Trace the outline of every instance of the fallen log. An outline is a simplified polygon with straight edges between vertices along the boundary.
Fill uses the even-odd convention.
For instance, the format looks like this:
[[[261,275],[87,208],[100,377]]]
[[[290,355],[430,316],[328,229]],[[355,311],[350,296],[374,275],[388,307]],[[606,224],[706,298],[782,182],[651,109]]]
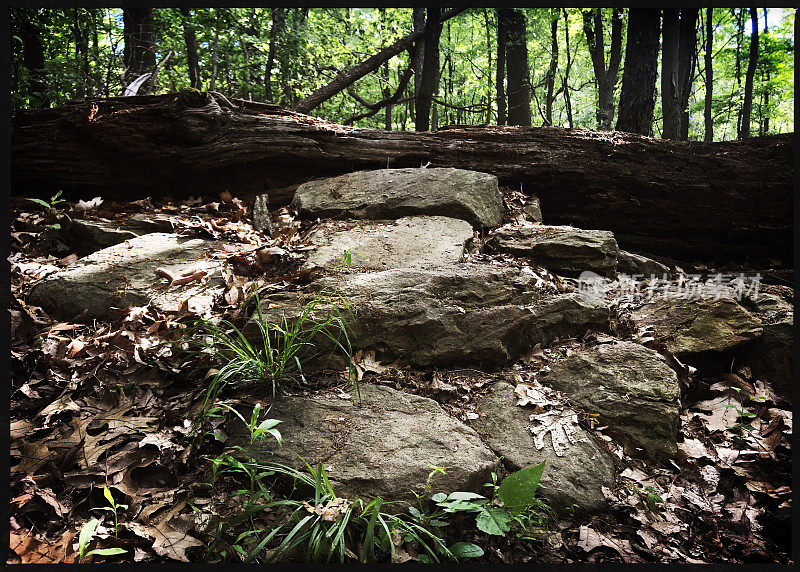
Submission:
[[[163,195],[216,197],[225,189],[243,198],[267,191],[272,206],[287,205],[297,185],[310,179],[358,170],[392,167],[449,166],[494,173],[503,184],[539,196],[546,223],[614,231],[622,248],[646,254],[692,260],[764,263],[774,260],[792,264],[792,134],[716,143],[667,141],[624,133],[580,129],[500,127],[456,128],[430,133],[388,131],[347,127],[268,105],[233,99],[222,105],[214,95],[197,93],[87,100],[53,108],[21,111],[12,120],[12,185],[16,195],[33,196],[61,188],[94,196],[137,198]]]

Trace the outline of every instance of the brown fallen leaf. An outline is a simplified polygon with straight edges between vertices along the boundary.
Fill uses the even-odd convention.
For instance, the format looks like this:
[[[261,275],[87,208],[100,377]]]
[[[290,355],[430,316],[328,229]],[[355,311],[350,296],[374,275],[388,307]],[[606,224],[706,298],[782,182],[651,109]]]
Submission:
[[[21,527],[19,530],[10,532],[10,548],[19,559],[19,563],[26,564],[76,563],[78,554],[72,549],[72,539],[77,535],[77,531],[67,530],[56,542],[51,542],[36,536],[31,531]]]

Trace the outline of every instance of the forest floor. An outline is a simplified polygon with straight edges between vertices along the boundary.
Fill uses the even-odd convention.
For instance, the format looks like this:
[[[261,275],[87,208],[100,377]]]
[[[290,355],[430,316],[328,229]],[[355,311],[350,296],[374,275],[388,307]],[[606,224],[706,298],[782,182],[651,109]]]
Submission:
[[[198,315],[242,323],[241,302],[258,287],[291,288],[309,281],[298,269],[306,247],[303,239],[312,223],[294,224],[286,210],[275,214],[288,225],[273,240],[252,229],[241,201],[225,194],[218,202],[162,200],[74,205],[70,216],[122,220],[136,212],[168,214],[181,234],[241,243],[241,248],[226,259],[235,277],[228,290],[208,307],[182,308],[178,315],[163,315],[146,306],[124,309],[116,320],[102,321],[79,316],[67,321],[55,321],[40,308],[25,303],[33,281],[75,263],[77,255],[59,241],[45,210],[18,197],[11,201],[11,464],[10,487],[11,563],[77,562],[80,530],[93,517],[101,519],[91,546],[124,549],[125,554],[90,556],[91,560],[116,562],[219,561],[219,555],[205,552],[212,539],[197,523],[206,506],[214,505],[217,513],[234,515],[240,506],[233,482],[210,499],[192,485],[207,481],[212,459],[225,449],[224,443],[199,431],[196,420],[205,394],[204,380],[210,365],[173,352],[172,340],[181,336],[182,325]],[[727,373],[726,383],[750,399],[745,410],[747,423],[730,422],[731,398],[702,401],[703,406],[682,409],[678,458],[657,466],[634,459],[608,441],[616,465],[617,487],[605,492],[611,509],[603,514],[562,519],[548,530],[540,530],[535,541],[517,541],[464,528],[464,539],[484,547],[483,562],[520,562],[791,563],[791,451],[792,411],[744,367]],[[464,415],[492,374],[473,370],[389,369],[360,356],[363,378],[436,399],[454,416]],[[309,378],[309,386],[295,391],[309,394],[314,386],[349,391],[346,372],[330,372]],[[525,358],[545,363],[549,355],[583,342],[568,338]],[[120,504],[118,530],[102,489],[106,486]]]

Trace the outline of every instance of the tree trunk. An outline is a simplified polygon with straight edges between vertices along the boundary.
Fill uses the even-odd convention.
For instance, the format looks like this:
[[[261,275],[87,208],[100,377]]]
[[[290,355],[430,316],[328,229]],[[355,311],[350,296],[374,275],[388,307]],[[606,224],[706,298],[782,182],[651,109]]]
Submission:
[[[428,8],[423,39],[423,61],[422,72],[419,84],[419,89],[416,95],[415,104],[416,120],[415,127],[416,131],[428,131],[430,127],[430,120],[431,100],[438,86],[439,80],[439,41],[442,29],[441,14],[438,8]]]
[[[187,59],[187,63],[190,87],[197,89],[202,89],[200,74],[197,40],[194,28],[191,23],[191,14],[188,9],[182,8],[181,10]]]
[[[622,9],[618,8],[614,9],[612,20],[612,34],[608,67],[606,67],[605,57],[602,9],[596,8],[583,12],[584,29],[595,75],[598,91],[597,125],[599,129],[610,130],[613,124],[614,108],[613,96],[618,76],[618,71],[621,59],[622,17]]]
[[[531,89],[527,55],[527,34],[525,13],[520,9],[499,9],[498,14],[504,21],[504,25],[507,35],[506,61],[508,86],[508,125],[531,126],[531,113],[530,109]]]
[[[713,142],[713,121],[712,114],[713,92],[713,65],[712,61],[713,55],[713,8],[710,7],[706,9],[706,33],[705,56],[705,88],[704,124],[705,126],[704,141],[709,142]]]
[[[680,16],[679,37],[678,72],[680,109],[680,140],[688,140],[689,118],[689,111],[688,107],[692,84],[697,41],[697,23],[699,8],[682,8]]]
[[[551,52],[550,63],[546,78],[545,115],[545,124],[550,127],[553,123],[552,118],[552,111],[555,98],[554,93],[558,59],[558,37],[557,39],[559,15],[557,11],[551,22]]]
[[[753,94],[753,86],[758,57],[759,34],[757,8],[750,8],[750,12],[752,29],[748,65],[746,73],[744,101],[743,100],[741,129],[739,135],[739,139],[746,139],[750,137],[750,129]]]
[[[706,143],[656,140],[619,132],[598,135],[594,130],[549,128],[464,128],[422,133],[349,128],[267,105],[232,99],[236,111],[212,102],[200,108],[190,108],[180,94],[88,100],[52,109],[23,110],[12,118],[12,188],[29,195],[49,193],[59,189],[88,198],[100,193],[106,198],[134,199],[149,196],[217,196],[226,189],[241,197],[269,192],[271,206],[287,205],[297,184],[315,177],[330,176],[356,170],[385,168],[388,159],[393,167],[416,167],[430,160],[431,166],[465,168],[496,174],[505,187],[537,192],[549,222],[614,231],[622,248],[683,259],[763,261],[771,258],[792,262],[793,134],[776,135],[739,142]]]
[[[283,8],[271,8],[271,20],[270,37],[268,51],[268,55],[265,69],[264,82],[266,97],[268,101],[274,101],[272,85],[272,70],[274,63],[275,56],[276,42],[279,33],[281,33],[285,25],[285,16]]]
[[[653,113],[655,104],[655,87],[659,46],[660,14],[659,9],[637,9],[631,8],[629,12],[628,35],[626,45],[626,52],[619,109],[619,116],[615,130],[652,136]]]
[[[411,60],[414,76],[414,85],[415,103],[417,95],[420,93],[420,86],[422,78],[424,57],[424,45],[425,39],[423,34],[414,44],[414,48],[411,54]],[[416,32],[424,31],[425,27],[425,8],[413,8],[413,31]],[[411,120],[416,121],[416,110]]]
[[[50,101],[48,93],[48,83],[45,65],[44,47],[39,29],[27,9],[20,11],[21,30],[23,45],[23,65],[28,70],[29,84],[29,107],[50,107]]]
[[[421,30],[415,31],[398,40],[393,44],[381,50],[376,54],[353,67],[339,74],[327,85],[317,90],[292,106],[292,110],[303,113],[307,113],[343,90],[362,77],[378,69],[383,62],[410,48],[415,41],[425,33],[427,26]],[[453,8],[441,15],[440,22],[444,22],[462,12],[465,8]]]
[[[503,20],[500,16],[499,10],[496,10],[497,24],[498,29],[497,34],[497,55],[496,86],[498,113],[498,126],[502,126],[506,124],[506,96],[504,84],[505,80],[505,71],[506,53],[507,35]]]
[[[124,43],[123,64],[125,68],[124,75],[126,86],[145,73],[153,72],[156,66],[154,17],[152,8],[132,8],[123,10],[124,35]],[[148,78],[139,89],[138,94],[145,95],[152,90],[152,78]]]
[[[762,134],[769,134],[769,98],[770,94],[769,89],[769,83],[770,77],[769,68],[766,69],[765,74],[766,85],[764,89],[763,118],[763,127]],[[767,8],[764,8],[764,15],[765,19],[764,26],[765,42],[768,31],[767,16],[768,18]]]
[[[663,124],[662,135],[663,139],[680,139],[680,96],[678,66],[680,45],[679,24],[679,9],[666,7],[663,11],[661,92]]]

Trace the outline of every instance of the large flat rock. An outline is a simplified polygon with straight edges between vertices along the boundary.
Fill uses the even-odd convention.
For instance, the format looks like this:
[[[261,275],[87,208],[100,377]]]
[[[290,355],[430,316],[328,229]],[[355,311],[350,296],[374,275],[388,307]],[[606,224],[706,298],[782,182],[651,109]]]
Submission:
[[[679,355],[691,354],[708,351],[725,351],[736,347],[757,337],[762,334],[761,320],[751,314],[731,297],[709,298],[695,298],[659,297],[654,300],[646,303],[632,312],[632,318],[638,327],[652,326],[653,335],[669,352]]]
[[[65,242],[73,248],[78,256],[82,257],[103,249],[146,234],[157,232],[163,232],[167,233],[172,231],[172,225],[168,217],[161,215],[150,215],[136,214],[123,221],[113,221],[105,219],[91,220],[75,219],[66,225],[62,234]]]
[[[346,267],[342,257],[345,251],[350,252],[351,270],[384,270],[401,267],[420,267],[455,263],[461,259],[465,242],[473,237],[473,229],[468,222],[458,219],[440,216],[415,216],[401,218],[395,221],[325,221],[309,235],[308,240],[316,249],[310,253],[304,267],[309,268],[321,267],[330,270]]]
[[[647,257],[623,250],[619,250],[617,272],[626,274],[630,276],[639,275],[646,279],[654,276],[661,279],[665,274],[669,276],[670,270],[666,265]]]
[[[585,230],[567,226],[537,225],[525,225],[523,226],[506,226],[495,231],[490,240],[490,244],[495,250],[531,260],[553,272],[575,277],[584,271],[592,271],[611,278],[616,271],[619,249],[612,232],[601,230]]]
[[[176,312],[183,301],[209,296],[212,289],[224,285],[220,270],[221,263],[208,257],[209,251],[219,246],[220,242],[186,238],[164,233],[150,233],[98,251],[79,260],[73,265],[49,276],[34,285],[30,295],[31,303],[41,306],[52,315],[67,319],[87,310],[90,317],[112,318],[117,314],[114,309],[151,304],[161,312]],[[207,281],[167,287],[168,281],[157,276],[155,272],[156,268],[162,268],[174,276],[191,269],[206,269]]]
[[[600,422],[609,426],[608,431],[643,449],[643,455],[657,460],[674,456],[677,450],[676,438],[679,424],[680,390],[677,376],[660,354],[639,344],[623,341],[615,343],[603,344],[576,353],[552,365],[549,373],[540,382],[567,394],[574,403],[588,411],[599,414]]]
[[[309,397],[282,397],[276,400],[267,416],[283,421],[278,427],[285,440],[279,448],[272,439],[253,449],[254,458],[261,461],[280,463],[304,469],[303,459],[313,467],[322,462],[337,495],[351,499],[370,499],[379,496],[386,500],[415,501],[412,491],[423,491],[431,465],[443,467],[447,473],[433,478],[431,493],[461,491],[480,492],[490,476],[496,457],[474,430],[448,415],[436,401],[383,386],[361,384],[362,405],[357,406],[347,399],[320,395]],[[227,422],[228,445],[248,445],[249,436],[244,425],[237,419]],[[394,504],[396,511],[404,510]],[[249,420],[250,408],[245,415]]]
[[[568,445],[561,451],[561,440],[557,449],[553,446],[552,433],[544,437],[542,449],[537,448],[530,430],[532,424],[530,420],[531,408],[518,406],[513,385],[503,382],[493,384],[487,395],[481,399],[477,407],[479,418],[470,422],[470,426],[474,428],[494,452],[501,456],[511,470],[516,470],[546,461],[545,469],[540,482],[540,493],[556,511],[560,511],[576,503],[581,512],[594,512],[603,510],[608,506],[600,487],[614,488],[615,477],[613,460],[608,452],[599,446],[592,436],[579,426],[573,426],[575,442]]]
[[[311,181],[298,186],[291,206],[302,216],[326,218],[330,217],[374,219],[392,219],[412,215],[439,215],[462,219],[477,227],[491,227],[500,223],[503,215],[503,206],[497,179],[494,175],[461,169],[447,168],[404,168],[354,172],[336,177]]]
[[[609,309],[603,301],[584,298],[576,293],[559,294],[547,292],[536,285],[538,278],[530,269],[467,263],[433,268],[417,269],[403,268],[371,273],[341,274],[318,280],[311,285],[315,292],[328,292],[338,306],[345,308],[342,299],[350,306],[350,313],[345,313],[352,329],[351,342],[354,348],[374,348],[381,359],[419,366],[475,363],[496,366],[507,363],[537,343],[548,343],[557,337],[581,335],[590,329],[601,330],[608,328]],[[299,315],[302,306],[310,300],[313,293],[304,294],[281,292],[262,299],[263,314],[269,322],[278,322],[283,314],[290,318]],[[312,314],[323,319],[330,311],[330,306],[318,305]],[[259,333],[252,320],[245,328],[245,334],[253,339]]]

